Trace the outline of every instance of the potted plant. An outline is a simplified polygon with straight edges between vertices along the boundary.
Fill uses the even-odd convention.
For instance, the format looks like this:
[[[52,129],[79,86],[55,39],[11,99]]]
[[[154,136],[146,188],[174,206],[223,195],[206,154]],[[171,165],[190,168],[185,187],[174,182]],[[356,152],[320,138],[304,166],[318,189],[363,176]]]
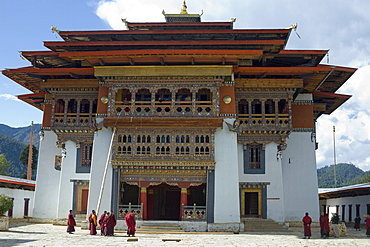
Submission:
[[[0,197],[0,230],[3,231],[5,230],[6,232],[9,228],[9,217],[5,216],[4,214],[8,211],[13,208],[13,201],[10,197],[3,194],[1,194]]]

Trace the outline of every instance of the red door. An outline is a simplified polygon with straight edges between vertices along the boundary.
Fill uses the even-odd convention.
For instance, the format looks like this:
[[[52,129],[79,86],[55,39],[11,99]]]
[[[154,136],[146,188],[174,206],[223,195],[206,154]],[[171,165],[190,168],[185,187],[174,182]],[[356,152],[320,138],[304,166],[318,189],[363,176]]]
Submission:
[[[81,208],[81,213],[85,213],[86,215],[87,211],[88,197],[89,190],[87,189],[82,189],[82,193]]]

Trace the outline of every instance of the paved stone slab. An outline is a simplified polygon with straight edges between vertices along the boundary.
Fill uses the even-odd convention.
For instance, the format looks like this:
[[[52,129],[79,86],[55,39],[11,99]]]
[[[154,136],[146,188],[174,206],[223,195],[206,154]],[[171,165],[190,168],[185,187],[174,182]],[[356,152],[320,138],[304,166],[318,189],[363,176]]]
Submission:
[[[302,239],[303,235],[303,228],[295,228],[291,232],[277,233],[243,233],[237,234],[229,233],[219,234],[221,233],[183,234],[169,234],[165,233],[157,234],[138,233],[134,236],[139,241],[127,242],[128,238],[126,233],[115,233],[115,236],[109,237],[99,236],[101,235],[90,236],[88,230],[82,230],[76,226],[76,231],[73,235],[66,232],[66,226],[56,226],[49,224],[35,224],[21,223],[10,227],[9,232],[0,232],[0,246],[78,246],[148,246],[152,247],[159,246],[259,246],[344,246],[370,246],[370,238],[365,236],[365,229],[355,232],[351,226],[348,227],[348,233],[346,237],[338,238],[321,239],[319,234],[320,228],[313,228],[313,235],[311,239]],[[163,243],[162,239],[181,239],[181,242],[177,242],[171,241]]]

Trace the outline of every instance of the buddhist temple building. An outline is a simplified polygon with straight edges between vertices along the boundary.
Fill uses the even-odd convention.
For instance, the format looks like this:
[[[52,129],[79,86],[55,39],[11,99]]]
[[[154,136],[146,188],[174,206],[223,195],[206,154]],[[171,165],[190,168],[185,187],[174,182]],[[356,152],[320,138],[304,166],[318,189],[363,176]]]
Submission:
[[[165,22],[135,23],[124,20],[122,24],[128,30],[86,31],[56,31],[63,40],[43,42],[48,51],[25,51],[20,54],[31,63],[29,67],[2,70],[3,74],[32,92],[17,98],[43,111],[42,127],[33,217],[50,219],[65,218],[71,208],[76,214],[85,215],[95,209],[100,214],[105,210],[113,210],[120,220],[128,212],[134,212],[139,220],[170,220],[194,224],[207,231],[239,231],[243,226],[243,219],[251,217],[270,219],[280,222],[300,221],[306,211],[316,220],[319,216],[319,204],[315,152],[317,148],[315,122],[323,114],[331,114],[351,96],[335,93],[357,69],[320,64],[329,50],[289,50],[284,48],[294,27],[285,29],[233,29],[235,19],[223,22],[202,22],[200,14],[188,14],[185,2],[180,14],[168,14],[163,11]]]

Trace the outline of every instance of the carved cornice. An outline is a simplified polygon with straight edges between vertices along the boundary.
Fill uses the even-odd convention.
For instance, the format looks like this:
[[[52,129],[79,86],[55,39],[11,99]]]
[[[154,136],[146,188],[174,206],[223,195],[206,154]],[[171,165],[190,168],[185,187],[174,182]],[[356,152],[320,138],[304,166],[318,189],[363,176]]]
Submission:
[[[238,137],[238,143],[244,144],[244,145],[253,143],[265,145],[273,142],[277,144],[285,143],[286,138],[288,137],[289,133],[285,133],[287,134],[273,134],[267,135],[269,134],[255,135],[239,134]]]
[[[94,132],[90,131],[89,131],[85,133],[76,132],[78,133],[73,132],[63,133],[54,131],[57,136],[59,142],[63,142],[64,143],[68,141],[72,141],[76,143],[92,143],[94,138]]]

